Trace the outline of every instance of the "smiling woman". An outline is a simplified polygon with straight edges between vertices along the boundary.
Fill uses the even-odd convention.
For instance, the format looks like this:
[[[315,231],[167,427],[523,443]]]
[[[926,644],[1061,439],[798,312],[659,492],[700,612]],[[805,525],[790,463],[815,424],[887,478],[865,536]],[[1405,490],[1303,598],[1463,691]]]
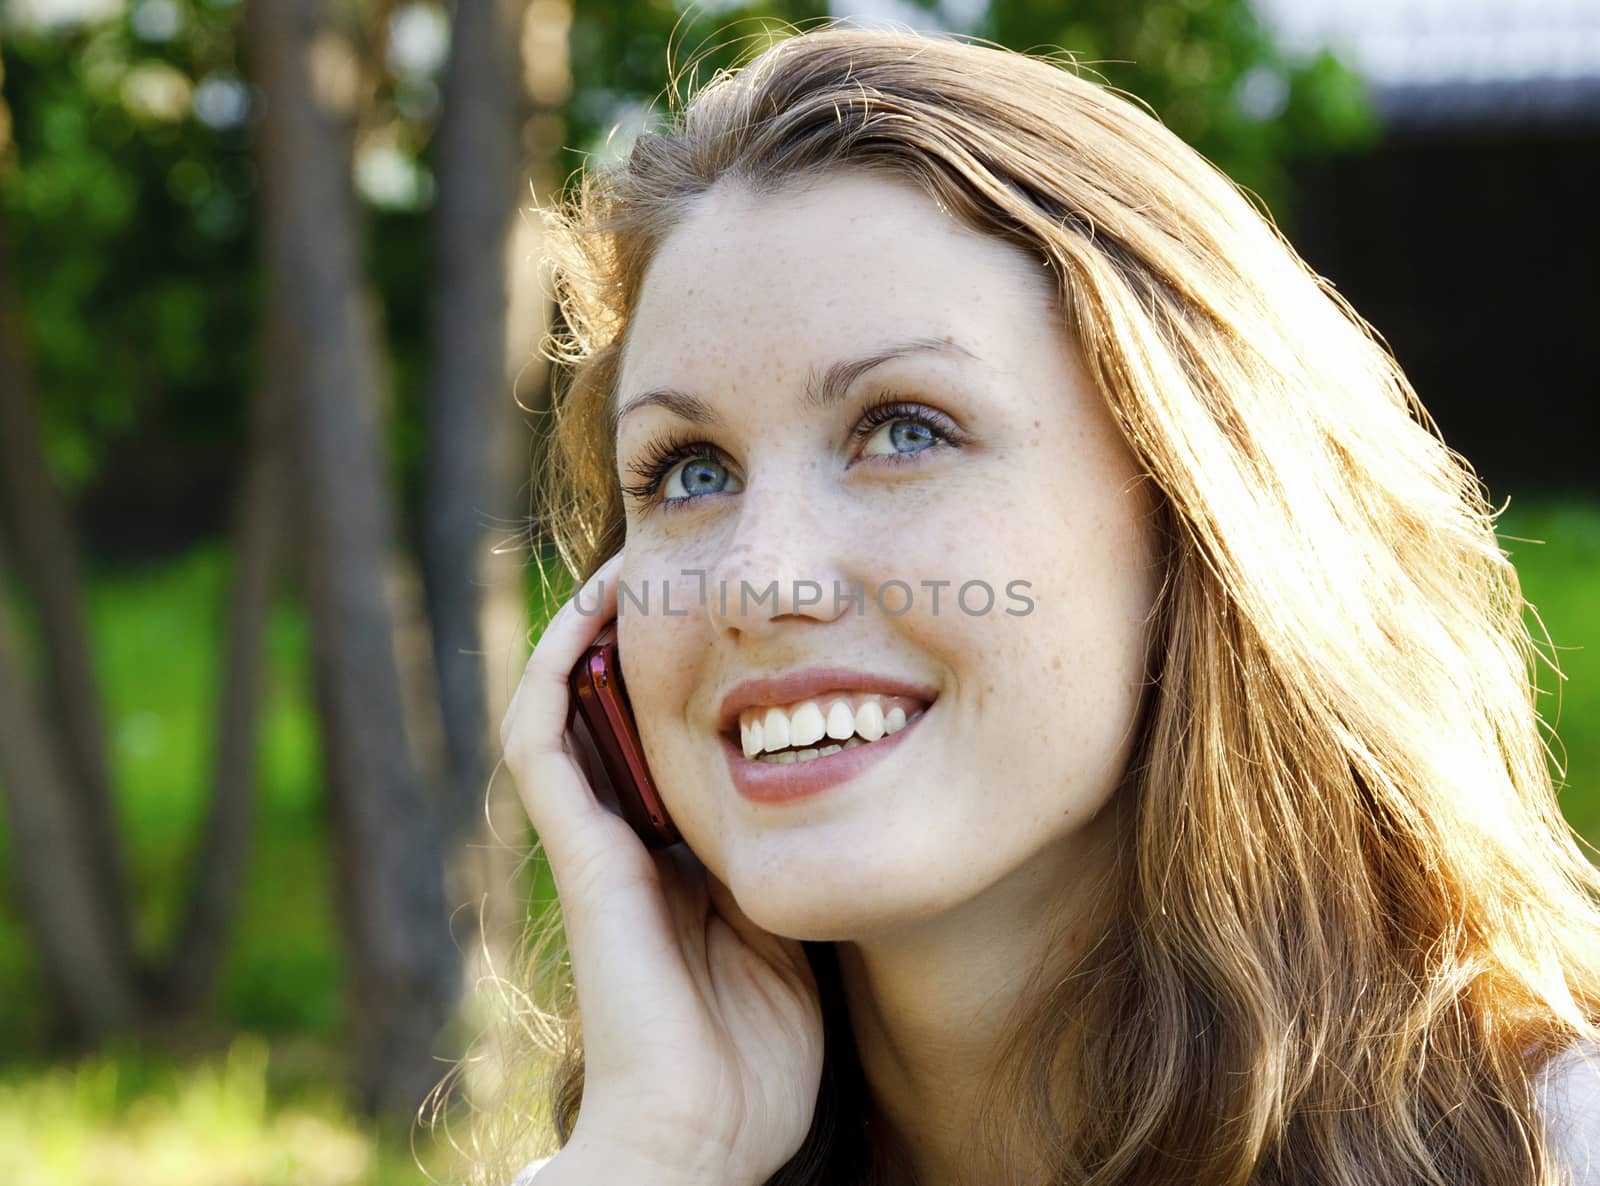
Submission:
[[[1559,815],[1546,764],[1520,589],[1474,471],[1447,447],[1391,357],[1227,180],[1136,107],[1051,62],[955,39],[832,26],[788,39],[697,91],[676,119],[550,217],[571,384],[559,402],[546,499],[549,528],[583,590],[545,629],[502,728],[507,759],[554,875],[565,927],[529,935],[505,1101],[478,1144],[524,1158],[529,1084],[541,1092],[562,1150],[536,1170],[538,1186],[613,1181],[835,1186],[1011,1182],[1215,1186],[1358,1182],[1556,1186],[1582,1156],[1596,1076],[1571,1054],[1600,1038],[1600,880]],[[565,741],[567,672],[611,616],[648,768],[686,843],[655,852],[597,801]],[[536,996],[564,936],[573,973],[551,1002]],[[482,1180],[505,1186],[519,1164],[485,1155]]]

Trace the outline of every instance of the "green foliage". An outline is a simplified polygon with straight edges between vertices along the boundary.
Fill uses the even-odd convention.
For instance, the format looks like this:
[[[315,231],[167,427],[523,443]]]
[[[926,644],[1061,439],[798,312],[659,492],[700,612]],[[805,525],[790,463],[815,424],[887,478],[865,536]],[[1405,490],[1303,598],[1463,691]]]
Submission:
[[[70,488],[90,481],[104,452],[136,422],[155,423],[178,442],[225,439],[238,433],[251,376],[257,302],[253,226],[255,178],[243,124],[212,128],[191,115],[192,95],[224,95],[239,77],[233,10],[212,4],[189,5],[183,35],[160,43],[140,40],[125,19],[66,33],[14,32],[5,43],[5,96],[11,111],[15,158],[0,184],[0,210],[9,225],[53,468]]]
[[[1376,124],[1359,79],[1327,52],[1305,61],[1289,60],[1271,40],[1246,0],[992,0],[971,34],[1015,49],[1067,59],[1154,111],[1173,130],[1282,216],[1288,205],[1288,165],[1296,160],[1365,146],[1376,137]],[[695,76],[702,82],[761,43],[764,17],[807,25],[826,13],[826,5],[752,4],[707,14],[661,3],[612,3],[578,5],[570,38],[574,78],[579,81],[570,106],[569,171],[591,155],[605,161],[616,149],[606,142],[614,127],[621,135],[642,119],[638,106],[660,97],[668,85],[664,49],[671,34],[676,66],[698,60]],[[918,8],[938,10],[935,0],[916,0]]]
[[[592,154],[606,160],[616,146],[607,145],[612,129],[642,115],[643,106],[653,105],[660,115],[668,87],[668,48],[670,43],[674,69],[696,59],[701,82],[766,42],[766,30],[778,30],[784,23],[807,24],[828,16],[827,0],[794,0],[720,5],[710,13],[698,5],[660,0],[607,0],[603,2],[576,4],[568,42],[574,88],[567,107],[568,132],[563,174],[579,168]]]
[[[1310,61],[1291,61],[1274,45],[1246,0],[993,0],[978,33],[1015,49],[1069,55],[1091,74],[1148,106],[1168,127],[1259,198],[1284,224],[1290,186],[1286,167],[1294,160],[1365,145],[1376,135],[1376,126],[1358,78],[1326,52]]]
[[[111,451],[133,439],[159,441],[177,462],[206,450],[235,450],[258,375],[263,278],[258,258],[259,192],[250,138],[259,100],[243,80],[246,67],[239,29],[242,6],[232,0],[189,0],[175,5],[181,17],[170,38],[152,42],[137,33],[137,6],[115,19],[45,31],[11,29],[4,45],[5,97],[13,119],[14,160],[0,177],[0,208],[14,240],[27,335],[45,419],[46,446],[53,470],[72,492],[91,484]],[[420,469],[421,391],[426,371],[427,209],[401,207],[380,209],[366,228],[370,269],[386,325],[392,399],[400,414],[391,422],[393,458],[409,487]],[[422,156],[437,111],[407,91],[430,81],[384,74],[368,117],[384,138],[415,160]]]

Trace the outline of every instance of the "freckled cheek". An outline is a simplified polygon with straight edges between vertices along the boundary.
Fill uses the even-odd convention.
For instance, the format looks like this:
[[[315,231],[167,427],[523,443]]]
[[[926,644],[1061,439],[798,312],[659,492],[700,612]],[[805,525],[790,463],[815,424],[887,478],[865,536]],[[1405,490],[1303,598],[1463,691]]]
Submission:
[[[1129,574],[1099,569],[1081,581],[1068,571],[1037,592],[1037,607],[1031,615],[1015,620],[1017,627],[1004,642],[996,639],[994,665],[1004,666],[994,714],[986,730],[988,743],[1003,751],[1031,754],[1026,764],[1030,770],[1068,772],[1086,790],[1097,788],[1119,771],[1118,750],[1127,743],[1144,679],[1143,629]]]
[[[642,734],[648,739],[653,731],[682,728],[688,697],[698,676],[699,661],[704,652],[704,635],[694,616],[662,613],[662,585],[651,586],[649,612],[636,612],[631,602],[618,619],[618,640],[630,701]],[[676,597],[679,590],[672,588],[669,595]]]
[[[849,509],[831,519],[831,528],[842,552],[852,559],[856,568],[872,573],[878,580],[897,579],[912,581],[955,576],[954,569],[970,567],[968,558],[988,526],[982,506],[953,486],[946,488],[908,490]]]
[[[705,578],[696,574],[705,570],[705,547],[697,549],[680,541],[636,537],[628,542],[619,591],[619,607],[622,616],[660,616],[678,618],[691,615],[700,608]]]
[[[702,614],[708,601],[714,604],[714,585],[728,558],[730,524],[701,523],[664,532],[640,530],[627,544],[629,579],[650,585],[653,613],[663,604],[674,616],[685,610]]]
[[[1041,537],[1051,532],[1054,525],[1033,517],[1025,520],[1009,513],[1002,503],[973,496],[932,505],[923,514],[898,520],[881,531],[865,552],[874,573],[907,581],[917,589],[917,602],[932,611],[933,590],[921,587],[921,580],[950,582],[937,590],[938,614],[959,613],[982,617],[1002,613],[1006,608],[1025,609],[1025,604],[1006,592],[1011,582],[1026,582],[1037,589],[1043,574],[1040,558],[1051,551],[1049,542]],[[1027,596],[1027,584],[1020,586],[1019,596]]]
[[[672,811],[680,814],[684,807],[683,788],[699,785],[707,762],[720,756],[710,744],[713,739],[699,732],[686,716],[696,677],[684,651],[685,635],[675,619],[652,617],[636,619],[632,635],[622,635],[622,649],[639,661],[626,663],[631,706],[647,764]],[[627,652],[630,642],[639,649]]]
[[[1070,622],[1023,619],[1013,629],[973,630],[961,640],[961,653],[949,656],[960,678],[961,707],[974,712],[974,741],[967,751],[971,762],[993,780],[1039,790],[1045,803],[1065,809],[1079,795],[1099,795],[1119,771],[1118,749],[1126,738],[1133,708],[1119,656],[1108,652],[1105,642],[1087,637]]]

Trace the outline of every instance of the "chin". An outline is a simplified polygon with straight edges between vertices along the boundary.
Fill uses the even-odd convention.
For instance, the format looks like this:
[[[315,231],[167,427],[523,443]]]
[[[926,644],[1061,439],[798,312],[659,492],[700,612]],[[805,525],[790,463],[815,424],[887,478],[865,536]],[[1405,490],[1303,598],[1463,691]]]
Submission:
[[[832,876],[796,875],[791,861],[765,860],[747,874],[734,868],[724,880],[748,917],[767,932],[796,941],[855,941],[938,913],[948,904],[936,900],[940,887],[914,884],[881,869],[858,869],[854,875],[833,860]]]

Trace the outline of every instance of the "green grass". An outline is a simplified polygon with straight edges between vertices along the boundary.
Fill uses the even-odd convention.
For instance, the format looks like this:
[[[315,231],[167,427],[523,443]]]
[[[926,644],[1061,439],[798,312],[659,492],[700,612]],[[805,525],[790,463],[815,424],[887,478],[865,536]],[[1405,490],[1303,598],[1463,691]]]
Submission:
[[[169,951],[181,919],[194,844],[198,842],[208,799],[230,561],[224,546],[198,548],[175,563],[145,572],[99,576],[87,592],[93,651],[105,715],[137,942],[146,954]],[[308,626],[299,604],[280,596],[269,619],[258,770],[256,831],[237,921],[221,974],[218,1018],[225,1026],[272,1035],[312,1035],[337,1043],[344,1032],[340,958],[319,743],[311,695]],[[43,989],[11,894],[0,896],[0,1057],[37,1052],[47,1013]],[[0,810],[0,878],[9,870],[9,837]],[[540,601],[535,569],[529,567],[529,607]]]
[[[319,749],[311,701],[307,624],[297,604],[280,598],[269,622],[255,836],[239,914],[219,983],[217,1031],[238,1034],[225,1054],[179,1055],[136,1042],[72,1064],[48,1062],[40,1044],[48,1006],[12,897],[0,900],[0,1165],[0,1181],[10,1186],[77,1186],[116,1180],[125,1186],[235,1183],[239,1186],[407,1186],[428,1181],[402,1135],[381,1136],[353,1116],[342,1096],[344,1003]],[[229,567],[226,551],[206,547],[158,570],[96,579],[88,597],[94,650],[104,703],[138,942],[147,953],[167,950],[180,919],[193,846],[202,824],[210,785],[215,706]],[[420,1131],[416,1149],[431,1174],[445,1163]],[[0,817],[0,877],[9,867],[7,837]]]
[[[209,794],[229,561],[221,549],[203,549],[157,574],[98,583],[92,597],[97,655],[109,706],[123,833],[127,838],[140,947],[147,952],[168,950],[183,907],[184,879]],[[339,969],[317,735],[309,694],[307,626],[297,607],[280,598],[269,621],[258,791],[258,831],[237,927],[223,972],[221,1003],[232,1021],[246,1028],[331,1034],[339,1023]]]
[[[1564,680],[1541,662],[1538,676],[1540,715],[1556,732],[1549,746],[1566,773],[1552,766],[1563,811],[1570,824],[1592,844],[1600,846],[1600,505],[1594,502],[1529,500],[1524,506],[1515,497],[1498,524],[1503,547],[1515,562],[1525,595],[1548,632]],[[1535,640],[1542,643],[1543,635],[1531,613],[1528,618]]]
[[[12,1186],[221,1186],[409,1186],[444,1180],[455,1165],[443,1133],[419,1132],[414,1153],[398,1138],[380,1138],[353,1116],[328,1082],[283,1073],[281,1052],[256,1035],[240,1035],[222,1055],[184,1062],[134,1050],[112,1051],[69,1066],[13,1067],[0,1074],[0,1180]]]
[[[210,791],[214,722],[229,565],[224,549],[199,549],[174,564],[152,572],[97,579],[89,593],[91,628],[116,782],[118,821],[128,867],[137,941],[144,952],[168,951],[181,918],[186,881]],[[257,831],[241,904],[241,916],[222,971],[221,1004],[229,1024],[266,1031],[335,1035],[341,1020],[338,943],[332,900],[318,743],[309,691],[307,626],[296,604],[280,598],[269,621],[259,769]],[[30,1050],[41,1019],[37,978],[9,898],[0,917],[0,975],[23,990],[0,995],[0,1049]]]

